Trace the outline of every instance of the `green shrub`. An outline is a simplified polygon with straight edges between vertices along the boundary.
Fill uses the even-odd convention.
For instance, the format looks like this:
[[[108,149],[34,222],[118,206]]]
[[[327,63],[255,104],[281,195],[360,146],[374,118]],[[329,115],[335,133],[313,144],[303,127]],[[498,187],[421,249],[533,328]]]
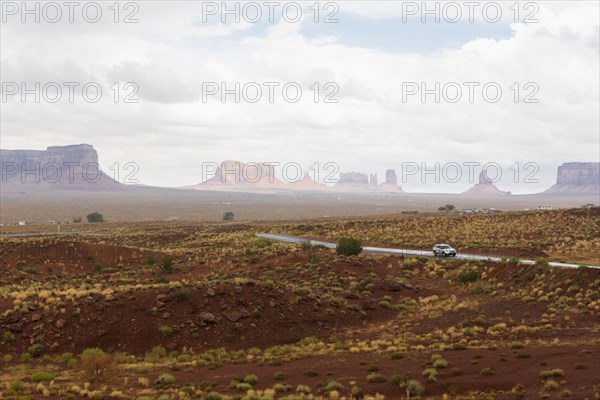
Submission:
[[[88,214],[86,217],[88,222],[91,223],[99,223],[104,222],[103,215],[97,212],[95,212]]]
[[[159,327],[159,331],[162,337],[165,338],[166,338],[172,335],[173,334],[173,330],[170,326],[164,325],[160,325]]]
[[[407,380],[406,376],[396,374],[391,376],[390,376],[388,380],[388,383],[392,385],[397,386],[403,387],[406,384]]]
[[[55,376],[50,373],[39,371],[41,372],[36,372],[32,374],[30,378],[34,382],[40,382],[51,381],[55,379]]]
[[[369,374],[367,377],[367,381],[370,383],[378,383],[387,382],[388,380],[389,379],[385,376],[379,373],[374,373],[376,372]]]
[[[286,378],[286,374],[283,372],[276,372],[274,375],[274,379],[277,380],[284,380]]]
[[[258,377],[254,374],[249,374],[244,377],[243,382],[253,385],[257,383],[258,381]]]
[[[25,385],[24,382],[23,382],[19,380],[15,380],[10,382],[10,389],[16,392],[18,392],[24,389]]]
[[[102,350],[98,348],[88,348],[83,351],[81,355],[81,367],[84,377],[87,381],[92,383],[97,382],[102,382],[109,378],[115,371],[116,367],[111,354],[106,353]]]
[[[216,392],[210,392],[204,396],[203,400],[223,400],[223,397],[219,394]]]
[[[464,266],[466,267],[461,268],[458,274],[458,280],[462,283],[464,284],[474,282],[478,280],[479,278],[479,271],[473,267],[468,266]]]
[[[334,380],[329,380],[326,385],[319,389],[320,394],[328,395],[330,392],[334,391],[338,391],[338,392],[344,389],[343,385]]]
[[[162,272],[166,274],[169,274],[173,272],[173,270],[172,265],[173,261],[172,257],[168,256],[167,256],[162,259],[160,267]]]
[[[412,379],[407,382],[406,387],[407,397],[411,397],[414,396],[419,397],[425,393],[425,386],[417,380]]]
[[[5,331],[3,335],[4,341],[8,342],[12,342],[16,340],[16,336],[11,332],[9,331]]]
[[[364,395],[360,389],[356,386],[354,386],[351,391],[350,394],[350,398],[353,400],[360,400],[364,399]]]
[[[297,386],[296,391],[297,393],[302,394],[308,394],[311,392],[311,388],[309,386],[300,384],[300,385]]]
[[[39,344],[35,344],[29,347],[27,352],[32,358],[36,358],[41,356],[43,353],[43,347]]]
[[[440,358],[433,361],[433,367],[436,368],[446,368],[448,365],[448,361],[442,358]]]
[[[544,388],[549,391],[552,391],[558,389],[560,386],[557,382],[551,379],[545,382],[547,383],[544,384]]]
[[[157,380],[156,383],[160,385],[167,385],[174,384],[176,380],[176,379],[173,375],[165,373],[160,375]]]
[[[486,367],[482,369],[481,368],[480,375],[484,376],[488,376],[493,375],[493,370],[491,368],[487,367]]]
[[[308,377],[313,377],[318,376],[318,372],[317,372],[313,370],[309,370],[305,372],[304,375]]]
[[[349,236],[341,236],[338,241],[336,248],[336,253],[339,255],[349,256],[356,255],[360,254],[362,252],[362,248],[360,240],[356,238]]]
[[[234,213],[231,211],[226,211],[223,215],[222,219],[225,221],[229,221],[234,220]]]
[[[184,290],[182,290],[175,293],[175,298],[176,300],[181,302],[187,300],[189,297],[189,292]]]
[[[240,391],[243,392],[245,392],[251,389],[252,389],[252,385],[248,383],[243,382],[239,382],[241,383],[236,384],[235,388]]]
[[[276,383],[272,388],[275,392],[280,393],[282,393],[290,391],[292,388],[290,385],[281,383]]]

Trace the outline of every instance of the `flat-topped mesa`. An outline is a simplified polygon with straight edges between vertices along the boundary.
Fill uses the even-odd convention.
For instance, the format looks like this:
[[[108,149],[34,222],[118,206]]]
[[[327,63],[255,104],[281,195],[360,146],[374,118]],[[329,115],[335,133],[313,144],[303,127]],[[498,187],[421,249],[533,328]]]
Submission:
[[[337,185],[363,186],[368,187],[369,185],[369,179],[368,175],[363,173],[357,172],[346,172],[348,173],[341,172]]]
[[[64,163],[74,163],[73,166],[81,168],[85,165],[91,163],[98,164],[98,154],[91,144],[79,144],[77,145],[55,146],[50,146],[45,150],[14,150],[0,149],[0,161],[4,163],[11,163],[24,164],[28,169],[33,168],[37,162],[43,167],[51,163],[55,163],[61,165]]]
[[[101,171],[98,162],[98,154],[91,144],[78,144],[62,146],[50,146],[45,150],[20,149],[16,150],[0,149],[0,163],[2,170],[2,192],[29,192],[55,190],[95,191],[117,191],[128,190],[127,186],[119,183]]]
[[[571,194],[596,194],[600,193],[600,162],[570,162],[564,163],[558,167],[556,184],[550,188],[544,193]]]
[[[380,185],[379,186],[379,190],[380,189],[387,192],[402,192],[402,188],[398,185],[398,179],[395,170],[391,169],[387,169],[386,172],[386,178],[385,182]]]
[[[511,195],[511,191],[502,191],[497,188],[492,182],[490,178],[488,177],[486,168],[480,172],[478,183],[471,188],[460,194],[464,195],[485,196],[500,196]]]
[[[266,163],[245,163],[238,161],[228,160],[222,162],[218,168],[214,176],[200,184],[203,185],[238,185],[273,186],[283,185],[282,181],[277,178],[276,179],[274,165]]]

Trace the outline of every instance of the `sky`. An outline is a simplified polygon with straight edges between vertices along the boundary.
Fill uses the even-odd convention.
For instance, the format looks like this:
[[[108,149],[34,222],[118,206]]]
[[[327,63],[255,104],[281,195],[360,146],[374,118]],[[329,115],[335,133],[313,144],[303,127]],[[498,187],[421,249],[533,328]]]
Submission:
[[[294,179],[298,165],[302,172],[319,170],[320,181],[329,174],[352,171],[378,174],[381,183],[387,169],[396,169],[402,187],[408,191],[460,193],[472,185],[468,165],[474,165],[476,176],[487,162],[502,173],[496,185],[517,194],[543,191],[555,182],[558,164],[575,161],[600,160],[599,2],[479,2],[470,9],[465,2],[429,2],[427,11],[420,2],[381,1],[295,2],[227,2],[226,7],[234,12],[224,13],[222,2],[160,1],[107,2],[80,2],[72,11],[59,1],[56,7],[29,1],[30,13],[19,2],[1,1],[0,59],[1,94],[0,143],[2,149],[42,149],[54,145],[90,143],[98,150],[102,168],[123,181],[128,172],[125,163],[136,163],[134,179],[143,184],[172,187],[199,184],[208,166],[226,160],[294,165],[289,181]]]

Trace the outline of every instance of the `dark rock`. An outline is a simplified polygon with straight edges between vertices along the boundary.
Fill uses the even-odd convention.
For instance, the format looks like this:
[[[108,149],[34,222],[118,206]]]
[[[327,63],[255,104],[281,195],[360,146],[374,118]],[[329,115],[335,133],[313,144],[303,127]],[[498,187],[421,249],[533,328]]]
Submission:
[[[217,323],[216,317],[212,313],[208,312],[201,312],[198,316],[201,322],[208,324],[213,324]]]
[[[232,322],[236,322],[242,318],[243,316],[243,314],[241,312],[237,311],[233,310],[235,311],[228,311],[223,313],[224,317],[230,321]]]

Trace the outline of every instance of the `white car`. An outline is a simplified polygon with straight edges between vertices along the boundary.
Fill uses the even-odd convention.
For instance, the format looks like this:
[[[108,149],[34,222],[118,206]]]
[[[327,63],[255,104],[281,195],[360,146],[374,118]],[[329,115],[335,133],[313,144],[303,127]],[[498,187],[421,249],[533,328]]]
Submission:
[[[436,256],[445,256],[443,257],[450,256],[456,256],[457,252],[454,248],[447,244],[435,244],[433,247],[433,255]]]

